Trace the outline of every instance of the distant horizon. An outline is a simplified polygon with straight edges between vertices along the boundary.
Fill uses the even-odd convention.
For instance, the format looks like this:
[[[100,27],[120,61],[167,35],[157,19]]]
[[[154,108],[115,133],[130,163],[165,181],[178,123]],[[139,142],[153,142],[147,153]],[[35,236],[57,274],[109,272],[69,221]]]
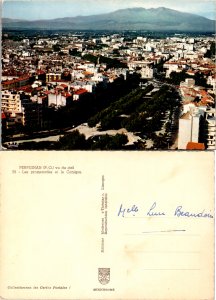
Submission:
[[[5,18],[16,19],[29,21],[44,20],[50,20],[58,18],[97,15],[110,13],[120,9],[137,8],[153,9],[163,7],[185,13],[189,13],[201,16],[211,20],[216,20],[215,9],[215,2],[211,0],[191,0],[189,4],[186,0],[181,0],[180,2],[173,4],[172,0],[163,0],[163,4],[160,0],[153,1],[153,4],[151,0],[129,0],[110,0],[106,2],[105,0],[82,0],[78,1],[72,0],[61,0],[63,1],[55,0],[18,0],[20,1],[12,0],[4,0],[2,6],[2,17]]]
[[[106,14],[114,12],[119,10],[134,9],[138,8],[149,9],[156,9],[161,8],[172,9],[167,7],[161,6],[157,6],[159,7],[151,7],[147,8],[143,7],[131,7],[120,9],[122,8],[106,12],[97,13],[87,14],[81,14],[70,16],[72,17],[83,17],[95,15]],[[69,16],[57,17],[53,18],[39,19],[33,19],[15,18],[7,17],[3,16],[3,18],[13,19],[28,21],[48,20],[50,20],[60,18],[68,18]],[[211,19],[196,13],[183,11],[181,10],[173,9],[171,10],[175,10],[179,12],[192,14],[200,16],[206,18],[210,20],[216,20],[216,17],[215,19]]]

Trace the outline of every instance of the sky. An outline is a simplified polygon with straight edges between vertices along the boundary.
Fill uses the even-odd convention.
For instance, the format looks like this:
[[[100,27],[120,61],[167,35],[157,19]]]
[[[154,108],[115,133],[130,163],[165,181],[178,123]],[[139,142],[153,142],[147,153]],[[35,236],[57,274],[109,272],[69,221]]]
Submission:
[[[18,0],[3,0],[2,11],[2,16],[7,18],[31,20],[48,19],[67,17],[71,17],[81,15],[88,15],[104,13],[115,11],[115,10],[133,7],[141,7],[148,8],[165,7],[182,11],[197,14],[212,19],[216,19],[216,0],[140,0]]]

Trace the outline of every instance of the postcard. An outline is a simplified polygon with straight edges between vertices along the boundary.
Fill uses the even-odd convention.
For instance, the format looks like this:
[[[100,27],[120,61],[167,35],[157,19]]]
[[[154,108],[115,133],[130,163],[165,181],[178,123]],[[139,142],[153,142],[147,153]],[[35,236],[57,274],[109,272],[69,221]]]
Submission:
[[[4,149],[17,150],[185,150],[215,150],[215,128],[216,124],[215,95],[216,86],[215,65],[215,4],[213,0],[200,1],[146,0],[81,0],[24,0],[20,1],[4,0],[2,6],[2,76],[1,81],[2,143]]]
[[[75,299],[98,299],[189,300],[214,299],[214,152],[208,152],[91,152],[66,152],[4,151],[1,155],[1,273],[0,294],[3,299]]]
[[[214,159],[216,119],[215,100],[216,81],[215,66],[215,3],[210,0],[205,2],[194,0],[192,4],[187,1],[155,0],[111,0],[42,0],[3,0],[2,5],[2,19],[1,134],[0,173],[1,224],[0,229],[1,248],[0,253],[0,296],[4,299],[25,300],[100,300],[209,300],[214,298],[214,185]]]

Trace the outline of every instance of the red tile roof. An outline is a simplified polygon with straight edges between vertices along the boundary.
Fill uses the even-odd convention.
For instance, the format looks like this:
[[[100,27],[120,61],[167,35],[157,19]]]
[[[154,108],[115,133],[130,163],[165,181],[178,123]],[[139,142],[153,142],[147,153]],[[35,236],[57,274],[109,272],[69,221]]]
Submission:
[[[44,74],[45,74],[45,71],[41,70],[37,70],[37,75]]]
[[[67,88],[69,86],[65,84],[61,84],[60,86],[64,87],[62,88]]]
[[[76,95],[80,95],[88,92],[87,91],[86,89],[80,89],[75,92]]]
[[[23,91],[29,93],[30,93],[34,90],[33,89],[32,87],[28,85],[29,86],[25,86],[18,88],[14,88],[14,90],[19,91]]]
[[[207,94],[208,93],[204,90],[200,90],[199,92],[202,96],[206,96]]]
[[[2,113],[1,116],[2,121],[4,119],[6,119],[6,117],[5,113]]]
[[[205,150],[205,146],[204,143],[198,143],[192,142],[188,142],[187,147],[186,145],[186,150]]]

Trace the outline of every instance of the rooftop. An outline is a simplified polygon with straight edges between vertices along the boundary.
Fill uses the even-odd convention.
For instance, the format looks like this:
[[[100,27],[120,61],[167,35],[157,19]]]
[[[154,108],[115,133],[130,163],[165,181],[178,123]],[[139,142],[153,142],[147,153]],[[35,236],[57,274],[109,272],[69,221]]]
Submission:
[[[198,143],[192,142],[188,142],[187,147],[186,145],[186,150],[205,150],[205,146],[204,143]]]
[[[185,113],[182,115],[180,119],[187,120],[191,119],[190,118],[190,112],[186,112],[188,113]]]

